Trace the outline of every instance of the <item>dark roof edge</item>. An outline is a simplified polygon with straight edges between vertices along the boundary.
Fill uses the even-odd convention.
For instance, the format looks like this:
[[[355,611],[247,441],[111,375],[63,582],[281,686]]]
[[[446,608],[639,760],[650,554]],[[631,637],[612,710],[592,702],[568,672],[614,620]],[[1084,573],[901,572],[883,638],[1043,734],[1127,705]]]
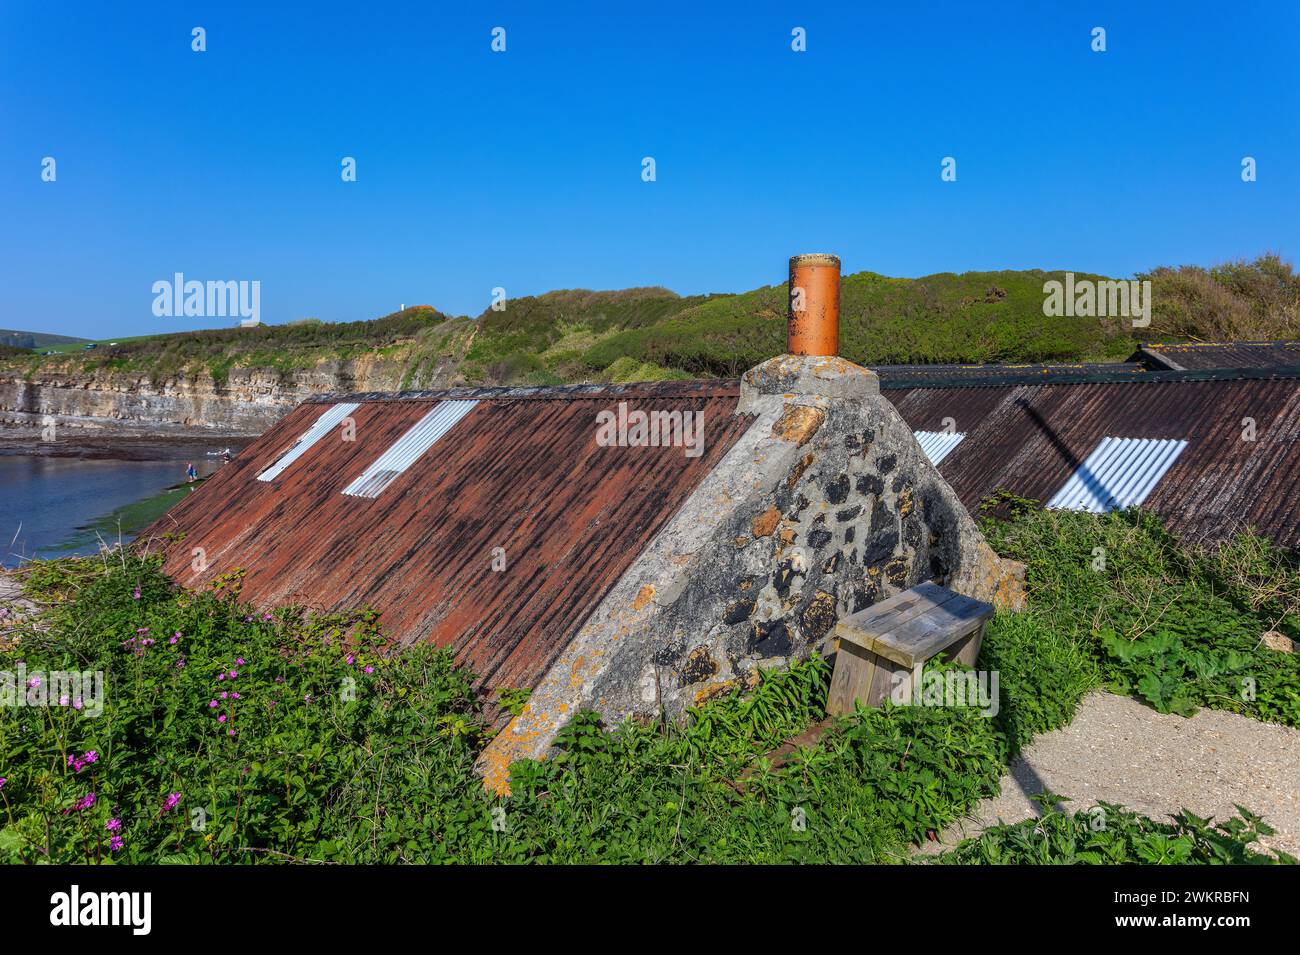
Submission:
[[[563,400],[631,397],[648,398],[696,397],[740,397],[740,383],[738,379],[711,379],[617,384],[578,384],[547,386],[460,387],[440,390],[317,394],[303,399],[303,403],[313,403],[456,400],[477,399],[508,400]]]
[[[1155,370],[1185,370],[1183,365],[1177,362],[1168,354],[1145,344],[1140,346],[1138,350],[1132,358]]]
[[[1279,339],[1277,340],[1244,340],[1222,341],[1199,341],[1193,340],[1178,342],[1144,342],[1142,347],[1158,350],[1165,349],[1194,349],[1217,348],[1258,347],[1283,347],[1300,345],[1300,339]]]
[[[1169,382],[1292,379],[1300,379],[1300,365],[1253,369],[1239,368],[1150,371],[1143,373],[1102,373],[1096,372],[1012,375],[992,374],[985,378],[963,378],[941,379],[927,378],[909,379],[880,377],[881,390],[900,390],[954,388],[982,388],[1008,386],[1096,383],[1131,383],[1135,384]]]

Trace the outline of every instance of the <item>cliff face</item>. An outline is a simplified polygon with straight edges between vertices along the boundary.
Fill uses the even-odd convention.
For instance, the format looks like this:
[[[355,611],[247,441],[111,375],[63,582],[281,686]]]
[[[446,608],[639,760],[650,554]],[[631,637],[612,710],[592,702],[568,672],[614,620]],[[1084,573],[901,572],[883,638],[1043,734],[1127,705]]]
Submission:
[[[367,354],[357,359],[324,361],[313,367],[285,373],[265,368],[232,368],[224,381],[216,381],[208,371],[180,374],[154,383],[147,374],[99,369],[89,372],[53,362],[32,373],[0,369],[0,424],[40,426],[52,415],[59,426],[133,428],[144,430],[205,430],[233,434],[259,434],[308,396],[332,392],[396,390],[403,386],[404,361]],[[451,382],[452,368],[437,365],[416,381],[406,381],[406,387],[441,387]]]

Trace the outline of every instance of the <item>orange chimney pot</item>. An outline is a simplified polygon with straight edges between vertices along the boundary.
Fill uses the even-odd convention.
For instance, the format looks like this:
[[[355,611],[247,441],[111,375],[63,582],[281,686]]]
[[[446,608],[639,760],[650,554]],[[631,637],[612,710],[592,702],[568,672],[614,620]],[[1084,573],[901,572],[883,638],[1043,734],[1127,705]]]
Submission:
[[[835,255],[816,253],[792,256],[789,262],[789,283],[790,297],[787,352],[793,355],[824,356],[838,356],[839,350],[840,259]]]

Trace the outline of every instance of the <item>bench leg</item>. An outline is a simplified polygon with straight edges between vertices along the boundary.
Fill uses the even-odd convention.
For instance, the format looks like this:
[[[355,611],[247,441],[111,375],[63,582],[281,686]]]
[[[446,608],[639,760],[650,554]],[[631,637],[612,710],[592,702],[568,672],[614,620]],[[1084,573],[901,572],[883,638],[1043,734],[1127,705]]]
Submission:
[[[868,707],[880,707],[887,699],[910,702],[920,678],[920,666],[913,670],[842,639],[837,655],[828,695],[827,712],[831,715],[843,715],[854,711],[856,701]]]

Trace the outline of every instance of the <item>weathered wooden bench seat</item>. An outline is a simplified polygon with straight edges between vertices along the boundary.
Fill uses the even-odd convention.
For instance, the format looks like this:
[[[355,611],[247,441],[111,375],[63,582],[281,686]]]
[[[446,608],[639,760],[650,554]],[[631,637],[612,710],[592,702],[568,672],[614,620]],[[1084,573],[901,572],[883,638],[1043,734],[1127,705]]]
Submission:
[[[839,645],[828,698],[828,711],[831,715],[853,712],[855,699],[870,707],[880,706],[907,677],[909,689],[905,698],[910,700],[920,674],[921,665],[941,654],[973,667],[979,654],[985,622],[994,612],[993,606],[928,582],[880,602],[840,621],[832,634]]]

